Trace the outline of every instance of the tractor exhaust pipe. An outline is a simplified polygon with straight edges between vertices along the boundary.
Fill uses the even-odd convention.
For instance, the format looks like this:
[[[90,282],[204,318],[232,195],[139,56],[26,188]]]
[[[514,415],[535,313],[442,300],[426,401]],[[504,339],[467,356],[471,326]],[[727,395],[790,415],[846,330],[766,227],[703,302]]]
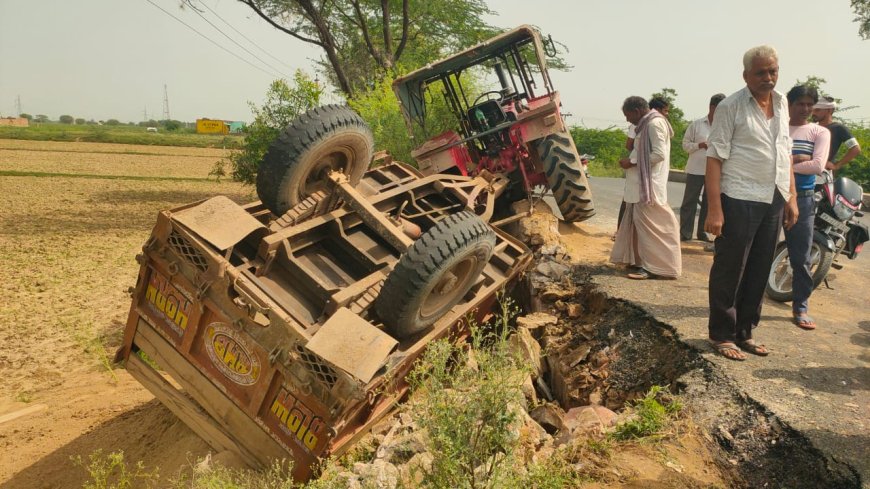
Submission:
[[[512,94],[514,91],[512,86],[508,82],[507,77],[505,73],[503,64],[500,62],[494,63],[494,68],[500,84],[502,90],[501,90],[504,95]]]

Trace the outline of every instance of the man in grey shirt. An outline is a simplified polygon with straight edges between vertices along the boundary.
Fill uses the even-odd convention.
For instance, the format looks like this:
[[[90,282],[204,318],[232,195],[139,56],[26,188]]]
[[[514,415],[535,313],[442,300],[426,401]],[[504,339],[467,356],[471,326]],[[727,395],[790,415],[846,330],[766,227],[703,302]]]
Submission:
[[[705,181],[708,209],[705,231],[716,236],[714,261],[710,272],[709,287],[709,338],[719,353],[732,360],[746,360],[745,352],[763,356],[770,351],[752,339],[752,329],[759,324],[764,289],[780,228],[783,224],[788,229],[796,222],[798,212],[795,197],[795,185],[790,158],[789,115],[786,98],[774,90],[778,77],[778,58],[775,49],[769,46],[758,46],[747,51],[743,57],[745,87],[724,99],[717,107],[708,141],[706,174]]]

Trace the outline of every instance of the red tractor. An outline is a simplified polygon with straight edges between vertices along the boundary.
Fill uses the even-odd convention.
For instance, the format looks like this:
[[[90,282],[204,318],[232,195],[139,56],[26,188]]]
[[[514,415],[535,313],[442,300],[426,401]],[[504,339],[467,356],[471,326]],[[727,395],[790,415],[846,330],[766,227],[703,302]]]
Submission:
[[[539,33],[530,26],[524,25],[397,79],[393,85],[412,137],[427,125],[427,108],[440,93],[457,122],[455,128],[426,141],[411,153],[423,175],[439,173],[457,173],[468,176],[488,174],[509,178],[502,200],[513,201],[532,194],[536,188],[545,187],[551,190],[564,220],[568,222],[584,221],[594,215],[591,193],[583,166],[572,137],[566,128],[560,110],[561,102],[547,71],[544,44]],[[488,88],[479,88],[480,81],[492,83]]]

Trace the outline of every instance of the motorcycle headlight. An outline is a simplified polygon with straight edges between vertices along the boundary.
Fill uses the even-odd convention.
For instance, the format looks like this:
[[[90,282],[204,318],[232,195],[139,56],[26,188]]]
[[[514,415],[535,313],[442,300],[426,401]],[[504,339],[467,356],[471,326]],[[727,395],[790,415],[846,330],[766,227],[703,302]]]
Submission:
[[[855,211],[855,209],[842,199],[842,197],[838,195],[833,207],[833,210],[836,217],[842,221],[846,221],[852,217]]]

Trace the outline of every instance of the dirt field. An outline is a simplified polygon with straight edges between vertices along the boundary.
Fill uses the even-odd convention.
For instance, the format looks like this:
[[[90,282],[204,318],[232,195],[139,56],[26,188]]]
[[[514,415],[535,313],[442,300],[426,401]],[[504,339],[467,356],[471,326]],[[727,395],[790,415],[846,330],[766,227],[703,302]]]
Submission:
[[[119,341],[129,305],[128,287],[134,284],[138,266],[133,259],[150,231],[158,211],[220,193],[242,202],[254,199],[250,189],[237,184],[204,180],[210,168],[224,153],[207,149],[142,147],[84,143],[54,143],[0,140],[0,170],[117,175],[193,177],[203,181],[108,179],[43,176],[37,177],[0,176],[0,252],[3,266],[0,295],[0,416],[0,481],[6,481],[5,487],[80,487],[85,471],[71,467],[70,455],[86,455],[99,448],[122,449],[136,461],[170,439],[179,450],[159,451],[168,471],[186,462],[187,453],[203,455],[208,448],[122,370],[114,370],[109,362]],[[124,153],[135,151],[148,152],[144,155]],[[137,439],[147,434],[148,440]]]

